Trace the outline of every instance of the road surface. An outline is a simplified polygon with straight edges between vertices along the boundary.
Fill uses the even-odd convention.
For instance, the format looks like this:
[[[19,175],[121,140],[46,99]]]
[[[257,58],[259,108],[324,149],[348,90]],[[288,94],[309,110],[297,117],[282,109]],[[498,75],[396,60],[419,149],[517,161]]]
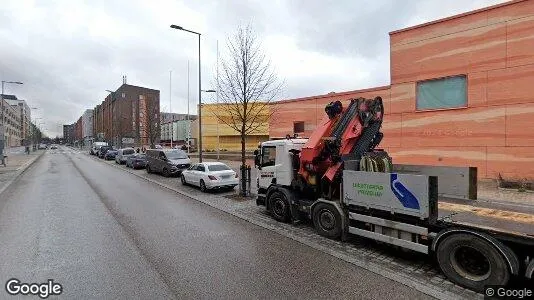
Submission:
[[[85,155],[49,150],[13,185],[0,197],[0,252],[3,256],[0,265],[0,278],[3,287],[8,279],[13,277],[27,283],[42,282],[52,279],[63,286],[61,298],[120,299],[260,298],[279,299],[283,298],[396,299],[425,299],[429,297],[408,287],[342,261],[272,232],[261,228],[188,198],[184,197],[108,165],[93,160]],[[1,290],[0,299],[8,296]]]

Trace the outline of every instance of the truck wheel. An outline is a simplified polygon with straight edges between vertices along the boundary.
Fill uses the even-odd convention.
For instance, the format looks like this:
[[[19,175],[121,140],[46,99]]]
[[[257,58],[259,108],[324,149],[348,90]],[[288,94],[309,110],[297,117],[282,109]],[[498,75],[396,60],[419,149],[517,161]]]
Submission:
[[[340,238],[341,234],[341,217],[338,212],[336,208],[331,205],[324,203],[320,203],[316,205],[313,211],[313,220],[314,226],[317,232],[321,235],[332,239],[336,239]]]
[[[270,211],[274,219],[281,222],[288,222],[290,219],[290,211],[289,202],[283,192],[277,191],[273,191],[269,196],[269,203]]]
[[[506,285],[510,277],[510,270],[508,265],[501,253],[491,244],[485,240],[477,236],[469,234],[454,234],[447,237],[438,244],[437,253],[437,259],[441,269],[450,280],[458,284],[478,292],[483,292],[485,286],[494,285]]]

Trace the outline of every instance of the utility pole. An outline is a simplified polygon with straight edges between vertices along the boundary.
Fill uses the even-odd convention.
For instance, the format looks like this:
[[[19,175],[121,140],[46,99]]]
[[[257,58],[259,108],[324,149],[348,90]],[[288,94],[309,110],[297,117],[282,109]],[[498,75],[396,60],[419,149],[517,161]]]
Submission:
[[[172,71],[173,70],[169,71],[169,110],[171,118],[170,131],[171,131],[170,138],[170,144],[171,150],[173,147],[173,125],[174,117],[172,113]]]
[[[187,68],[187,122],[188,129],[187,136],[187,149],[188,155],[190,152],[190,146],[191,128],[189,113],[190,114],[189,108],[190,100],[189,95],[190,97],[189,76],[189,61],[188,59]]]
[[[217,57],[216,76],[216,81],[217,85],[216,90],[216,100],[217,106],[218,106],[219,82],[219,48],[218,39],[217,41],[217,45],[216,49],[217,53]],[[217,122],[217,161],[219,161],[220,153],[220,142],[219,129],[219,125],[218,118],[216,118]]]

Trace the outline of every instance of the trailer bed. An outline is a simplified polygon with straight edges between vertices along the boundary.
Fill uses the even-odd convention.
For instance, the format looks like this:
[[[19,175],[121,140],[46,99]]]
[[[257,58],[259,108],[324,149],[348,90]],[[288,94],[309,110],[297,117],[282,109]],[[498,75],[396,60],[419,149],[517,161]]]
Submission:
[[[534,245],[534,207],[524,206],[508,206],[504,204],[496,204],[474,200],[467,200],[443,197],[438,197],[438,219],[450,224],[471,227],[513,236],[520,238],[532,239]]]

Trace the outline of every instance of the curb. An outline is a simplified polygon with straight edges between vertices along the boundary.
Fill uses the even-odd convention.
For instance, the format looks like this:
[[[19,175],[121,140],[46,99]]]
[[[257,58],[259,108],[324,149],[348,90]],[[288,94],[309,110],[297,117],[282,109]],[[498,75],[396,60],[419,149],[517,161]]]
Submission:
[[[43,155],[46,151],[43,151],[36,157],[27,162],[20,167],[15,171],[16,173],[12,179],[8,181],[7,182],[4,186],[0,188],[0,195],[4,193],[25,171]]]
[[[426,285],[418,282],[414,282],[411,278],[401,274],[396,274],[394,271],[386,269],[378,264],[355,259],[349,255],[334,251],[323,245],[309,241],[305,238],[285,232],[277,228],[253,219],[243,214],[231,210],[218,207],[209,201],[203,200],[189,193],[177,189],[171,186],[143,176],[115,164],[107,164],[113,167],[128,173],[176,193],[207,205],[218,210],[226,213],[267,230],[271,231],[293,240],[321,252],[342,260],[353,265],[412,288],[422,293],[438,299],[449,299],[453,300],[460,299],[472,299],[471,297],[463,296],[447,291],[441,290],[430,285]],[[96,161],[101,161],[93,157],[89,157]]]

